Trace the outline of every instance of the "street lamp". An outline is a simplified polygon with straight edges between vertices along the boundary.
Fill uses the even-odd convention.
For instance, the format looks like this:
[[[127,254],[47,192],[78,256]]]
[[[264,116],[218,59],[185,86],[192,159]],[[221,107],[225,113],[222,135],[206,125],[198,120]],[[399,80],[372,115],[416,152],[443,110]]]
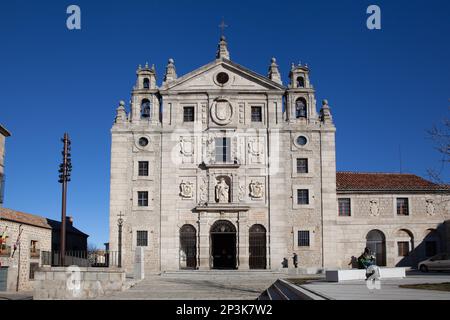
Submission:
[[[60,248],[60,261],[62,266],[65,266],[65,260],[66,238],[66,210],[67,188],[67,182],[69,182],[72,169],[71,158],[71,153],[70,155],[71,147],[70,148],[71,142],[67,133],[65,133],[63,139],[60,140],[64,143],[63,151],[62,152],[63,160],[59,168],[59,178],[58,182],[62,184],[62,198],[61,221]]]
[[[122,266],[122,228],[124,220],[122,218],[122,214],[120,211],[119,217],[117,222],[118,224],[118,267],[121,268]]]

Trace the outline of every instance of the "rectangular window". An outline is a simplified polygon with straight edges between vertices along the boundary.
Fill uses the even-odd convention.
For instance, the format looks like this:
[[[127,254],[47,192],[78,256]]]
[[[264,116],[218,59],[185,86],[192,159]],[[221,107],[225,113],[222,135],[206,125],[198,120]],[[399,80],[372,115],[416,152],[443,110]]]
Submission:
[[[143,207],[147,207],[148,205],[148,191],[138,191],[138,206]]]
[[[30,246],[30,258],[39,258],[40,254],[40,252],[38,248],[38,241],[32,240],[31,239]]]
[[[148,246],[148,232],[146,231],[137,231],[137,246]]]
[[[39,263],[30,263],[30,267],[29,278],[30,280],[34,280],[35,273],[39,267]]]
[[[308,205],[309,203],[309,190],[307,189],[298,189],[297,192],[297,204],[302,205]]]
[[[308,159],[306,158],[297,158],[297,173],[308,173]]]
[[[308,231],[298,231],[298,246],[301,247],[309,247],[310,245],[310,232]]]
[[[338,202],[339,216],[351,216],[351,199],[349,198],[341,198],[337,200],[339,201]]]
[[[400,257],[404,257],[409,255],[409,242],[407,241],[400,241],[396,244],[398,244],[398,256]]]
[[[184,107],[184,112],[183,121],[186,122],[194,122],[194,110],[195,110],[193,106],[186,106],[188,107]]]
[[[251,121],[254,122],[262,122],[262,107],[258,106],[252,106],[251,109]]]
[[[230,138],[216,138],[215,141],[216,161],[217,162],[222,163],[226,163],[231,162],[231,149]]]
[[[149,162],[147,161],[139,161],[138,164],[138,175],[141,176],[148,176],[149,174]]]
[[[397,215],[408,216],[409,214],[408,198],[397,198]]]
[[[431,257],[437,254],[437,245],[436,241],[426,241],[425,244],[425,253],[426,257]]]

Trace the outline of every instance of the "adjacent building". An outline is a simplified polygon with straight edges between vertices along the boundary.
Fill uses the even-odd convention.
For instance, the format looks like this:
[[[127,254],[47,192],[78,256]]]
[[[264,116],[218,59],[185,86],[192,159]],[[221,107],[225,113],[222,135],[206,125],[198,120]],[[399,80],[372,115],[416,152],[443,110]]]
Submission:
[[[226,39],[221,37],[214,61],[178,78],[173,58],[169,58],[162,84],[158,87],[156,69],[147,65],[138,67],[129,108],[120,101],[112,130],[110,198],[110,250],[118,251],[118,219],[122,219],[122,254],[124,267],[131,273],[136,249],[143,246],[147,272],[186,269],[280,269],[297,252],[300,267],[334,268],[345,267],[368,246],[375,251],[380,265],[409,265],[426,255],[445,249],[441,226],[449,216],[449,188],[431,183],[413,175],[343,173],[336,172],[335,127],[329,104],[325,99],[318,109],[315,89],[310,80],[310,67],[293,63],[289,72],[289,83],[284,84],[275,58],[271,59],[266,77],[230,60]]]
[[[34,271],[42,265],[41,260],[42,252],[51,252],[51,241],[52,231],[51,226],[47,223],[47,219],[42,217],[5,208],[0,208],[0,234],[1,238],[0,251],[1,274],[0,281],[0,291],[10,291],[23,290],[28,291],[33,289]]]
[[[3,205],[4,198],[5,178],[5,172],[4,168],[5,158],[5,150],[6,138],[10,136],[11,135],[9,131],[1,125],[0,126],[0,207],[4,206]]]

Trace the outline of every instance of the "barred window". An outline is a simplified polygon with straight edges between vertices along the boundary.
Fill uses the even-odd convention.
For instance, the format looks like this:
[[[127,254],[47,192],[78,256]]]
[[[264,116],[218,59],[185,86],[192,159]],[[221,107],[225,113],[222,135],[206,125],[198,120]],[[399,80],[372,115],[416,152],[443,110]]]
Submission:
[[[297,158],[297,173],[308,173],[308,159],[306,158]]]
[[[149,206],[148,205],[148,191],[138,191],[138,206],[143,207]]]
[[[298,231],[298,246],[301,247],[309,247],[310,245],[310,232],[308,231]]]
[[[148,246],[148,232],[146,231],[137,231],[137,246]]]
[[[231,149],[230,138],[216,138],[215,141],[216,161],[216,162],[223,163],[231,162]]]
[[[337,200],[339,201],[338,202],[339,216],[351,216],[351,199],[349,198],[341,198]]]
[[[39,263],[30,263],[29,275],[29,279],[32,280],[34,280],[35,273],[39,267]]]
[[[409,242],[407,241],[400,241],[397,243],[398,247],[398,256],[403,257],[408,256],[409,252]]]
[[[138,166],[138,175],[141,176],[148,176],[149,174],[149,162],[147,161],[139,161]]]
[[[397,198],[397,215],[408,216],[409,214],[408,198]]]
[[[302,205],[308,205],[309,203],[309,190],[307,189],[298,189],[297,192],[297,204]]]
[[[194,118],[195,116],[194,111],[194,107],[192,106],[186,106],[188,107],[184,107],[183,121],[186,122],[194,122]]]
[[[251,121],[254,122],[262,122],[262,108],[259,106],[252,106],[251,109]]]

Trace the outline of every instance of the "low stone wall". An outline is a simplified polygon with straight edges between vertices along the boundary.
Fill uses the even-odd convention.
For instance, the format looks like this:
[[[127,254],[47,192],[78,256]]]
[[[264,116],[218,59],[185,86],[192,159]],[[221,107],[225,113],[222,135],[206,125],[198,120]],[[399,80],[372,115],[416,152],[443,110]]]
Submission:
[[[114,268],[87,268],[73,266],[71,267],[44,267],[35,272],[35,276],[33,297],[35,300],[64,299],[84,299],[95,298],[109,295],[115,292],[126,290],[126,277],[125,273],[122,269]]]

